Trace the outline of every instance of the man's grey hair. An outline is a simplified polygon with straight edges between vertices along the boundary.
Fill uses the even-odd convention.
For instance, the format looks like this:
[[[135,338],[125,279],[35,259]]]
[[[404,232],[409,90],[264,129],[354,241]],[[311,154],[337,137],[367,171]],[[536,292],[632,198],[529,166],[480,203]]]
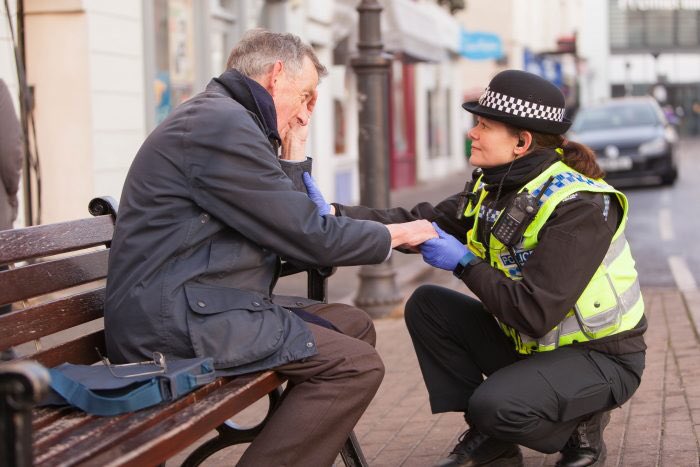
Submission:
[[[327,69],[320,62],[315,52],[311,46],[303,42],[298,36],[288,33],[276,33],[259,28],[246,32],[243,37],[233,48],[227,62],[227,69],[233,68],[251,78],[257,78],[267,73],[277,60],[282,62],[290,74],[297,76],[301,73],[305,56],[311,60],[317,71],[319,79],[327,75]]]

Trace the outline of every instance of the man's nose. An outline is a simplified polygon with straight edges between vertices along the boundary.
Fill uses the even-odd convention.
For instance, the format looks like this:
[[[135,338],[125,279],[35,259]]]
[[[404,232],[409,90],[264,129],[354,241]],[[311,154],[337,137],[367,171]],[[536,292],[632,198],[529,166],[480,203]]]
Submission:
[[[300,125],[304,126],[308,124],[310,120],[310,113],[307,109],[303,108],[297,115],[297,119],[298,119]]]

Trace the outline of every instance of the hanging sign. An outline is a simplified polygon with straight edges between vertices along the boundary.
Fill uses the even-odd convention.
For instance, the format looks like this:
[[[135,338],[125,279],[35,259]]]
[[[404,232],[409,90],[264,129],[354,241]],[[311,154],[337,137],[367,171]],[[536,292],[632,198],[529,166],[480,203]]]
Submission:
[[[471,60],[477,60],[498,59],[503,56],[503,51],[502,42],[499,36],[495,34],[483,32],[473,32],[462,29],[461,34],[460,55]]]

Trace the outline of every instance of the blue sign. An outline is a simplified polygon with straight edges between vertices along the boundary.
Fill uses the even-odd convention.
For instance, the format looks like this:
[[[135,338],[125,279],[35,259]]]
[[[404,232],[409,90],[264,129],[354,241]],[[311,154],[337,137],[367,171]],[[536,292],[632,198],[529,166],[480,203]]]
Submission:
[[[499,36],[495,34],[483,32],[468,32],[462,28],[461,33],[460,55],[468,59],[477,60],[498,59],[503,56],[503,51],[502,42]]]
[[[523,60],[523,66],[524,70],[538,75],[546,79],[561,88],[563,83],[562,67],[560,62],[551,57],[540,55],[536,55],[526,48],[524,51]]]

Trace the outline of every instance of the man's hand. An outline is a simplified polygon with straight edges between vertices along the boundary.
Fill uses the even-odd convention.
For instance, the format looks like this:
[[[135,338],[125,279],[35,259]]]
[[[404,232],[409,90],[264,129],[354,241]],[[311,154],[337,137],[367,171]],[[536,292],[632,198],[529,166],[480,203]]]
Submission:
[[[391,247],[394,248],[400,246],[408,249],[412,249],[429,239],[439,237],[432,225],[426,220],[417,220],[417,221],[395,224],[389,224],[385,226],[390,230],[392,240]]]
[[[316,185],[314,179],[308,172],[303,172],[303,181],[306,186],[309,198],[315,203],[321,215],[323,216],[331,214],[334,215],[335,213],[335,208],[331,205],[326,202],[321,192]]]
[[[463,243],[453,236],[446,233],[435,223],[433,223],[435,230],[438,234],[439,238],[429,240],[422,244],[420,248],[424,261],[434,267],[450,271],[454,270],[459,262],[469,251]]]
[[[286,160],[293,160],[302,161],[306,160],[306,144],[308,136],[309,124],[303,125],[297,121],[295,124],[291,125],[286,133],[282,142],[282,149],[280,158]]]

